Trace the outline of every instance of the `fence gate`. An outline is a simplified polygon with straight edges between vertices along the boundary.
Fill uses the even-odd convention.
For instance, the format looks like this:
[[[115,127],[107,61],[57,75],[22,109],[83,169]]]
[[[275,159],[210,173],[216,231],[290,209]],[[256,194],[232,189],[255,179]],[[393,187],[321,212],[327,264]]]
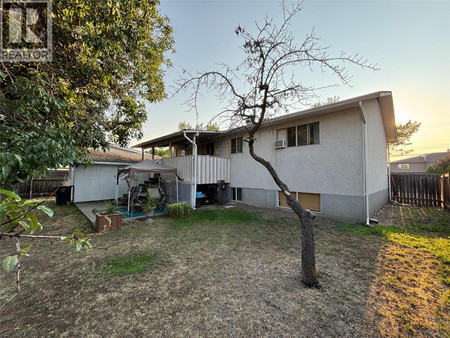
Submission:
[[[446,209],[450,207],[449,198],[450,193],[449,190],[449,175],[431,174],[394,173],[396,174],[391,174],[391,199],[398,202],[418,206],[433,206],[446,208]]]

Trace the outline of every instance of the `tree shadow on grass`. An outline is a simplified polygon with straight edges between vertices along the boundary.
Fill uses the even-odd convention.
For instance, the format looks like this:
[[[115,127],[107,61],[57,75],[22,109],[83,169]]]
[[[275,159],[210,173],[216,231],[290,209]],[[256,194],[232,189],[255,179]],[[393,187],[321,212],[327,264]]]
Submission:
[[[450,317],[449,318],[450,302],[449,280],[450,248],[449,234],[450,228],[450,214],[435,208],[418,208],[407,206],[394,206],[390,205],[385,208],[382,222],[388,225],[379,225],[368,227],[344,224],[339,225],[337,229],[341,231],[351,233],[357,236],[376,236],[384,239],[387,243],[378,253],[376,261],[376,274],[372,284],[367,306],[366,319],[377,324],[378,331],[384,336],[408,336],[449,335]]]

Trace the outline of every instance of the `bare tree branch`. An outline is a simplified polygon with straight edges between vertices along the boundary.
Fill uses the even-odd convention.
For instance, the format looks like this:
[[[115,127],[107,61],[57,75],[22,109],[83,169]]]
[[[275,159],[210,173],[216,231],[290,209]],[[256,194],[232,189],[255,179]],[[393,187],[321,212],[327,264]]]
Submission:
[[[242,62],[235,68],[222,64],[223,70],[198,73],[194,76],[184,71],[185,76],[177,81],[175,93],[191,92],[186,101],[187,106],[198,114],[199,95],[202,89],[213,91],[224,105],[223,109],[212,118],[227,119],[230,125],[243,127],[248,133],[247,141],[252,158],[266,168],[278,186],[285,195],[288,204],[296,213],[300,220],[302,232],[302,280],[307,286],[319,287],[315,271],[314,241],[312,215],[289,193],[289,189],[269,162],[257,154],[254,149],[255,135],[261,129],[265,120],[282,110],[286,111],[317,97],[316,91],[330,86],[305,85],[297,79],[299,75],[298,69],[303,68],[314,70],[318,67],[323,73],[330,72],[344,85],[350,85],[351,77],[346,66],[357,66],[364,69],[377,70],[376,66],[357,54],[352,55],[342,52],[332,55],[330,46],[322,46],[313,29],[307,34],[302,42],[298,44],[290,29],[291,22],[301,10],[302,3],[298,3],[289,8],[281,1],[281,7],[284,20],[278,28],[273,19],[266,17],[261,24],[255,23],[256,34],[253,34],[240,25],[234,31],[243,41],[241,48],[245,56]],[[244,124],[245,119],[250,119],[251,125]]]

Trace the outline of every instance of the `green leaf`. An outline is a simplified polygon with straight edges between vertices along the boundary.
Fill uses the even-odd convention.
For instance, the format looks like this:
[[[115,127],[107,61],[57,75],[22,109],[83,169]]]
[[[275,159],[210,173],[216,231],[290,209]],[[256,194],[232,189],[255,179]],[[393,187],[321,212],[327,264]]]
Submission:
[[[10,197],[17,201],[17,202],[21,200],[21,198],[16,194],[14,192],[2,189],[0,189],[0,194],[2,194]]]
[[[19,260],[17,255],[12,255],[14,256],[9,256],[4,259],[2,263],[2,269],[8,272],[12,271],[17,264]]]
[[[8,212],[7,208],[6,208],[2,205],[0,205],[0,223],[2,223],[6,220],[6,216]]]
[[[92,248],[91,244],[87,241],[83,241],[83,243],[87,250],[90,251],[92,250]]]
[[[39,205],[37,208],[37,209],[42,211],[46,213],[49,217],[52,217],[54,213],[53,214],[53,210],[48,207],[44,205]]]
[[[81,241],[77,241],[79,242],[76,242],[76,251],[80,251],[83,245]]]
[[[18,257],[27,256],[29,256],[28,253],[29,248],[30,250],[31,244],[24,244],[18,254]]]
[[[20,220],[19,223],[25,230],[30,231],[31,228],[29,224],[24,220]]]
[[[32,213],[27,213],[26,215],[30,221],[31,225],[30,232],[31,234],[35,232],[34,231],[41,227],[41,225],[38,221],[36,216]]]

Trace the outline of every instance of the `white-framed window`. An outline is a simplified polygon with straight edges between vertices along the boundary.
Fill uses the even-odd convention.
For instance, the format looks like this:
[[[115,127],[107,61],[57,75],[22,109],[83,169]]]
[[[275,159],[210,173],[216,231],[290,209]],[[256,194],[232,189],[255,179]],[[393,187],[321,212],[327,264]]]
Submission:
[[[236,138],[232,138],[231,141],[231,153],[233,154],[238,153],[242,153],[243,149],[243,141],[242,137],[238,137]]]
[[[238,201],[242,201],[242,188],[234,187],[232,187],[232,200]]]
[[[405,170],[409,169],[409,164],[398,164],[398,169],[402,169]]]
[[[320,133],[319,122],[313,122],[315,123],[310,123],[287,128],[287,145],[288,147],[308,145],[315,144],[320,144]]]

